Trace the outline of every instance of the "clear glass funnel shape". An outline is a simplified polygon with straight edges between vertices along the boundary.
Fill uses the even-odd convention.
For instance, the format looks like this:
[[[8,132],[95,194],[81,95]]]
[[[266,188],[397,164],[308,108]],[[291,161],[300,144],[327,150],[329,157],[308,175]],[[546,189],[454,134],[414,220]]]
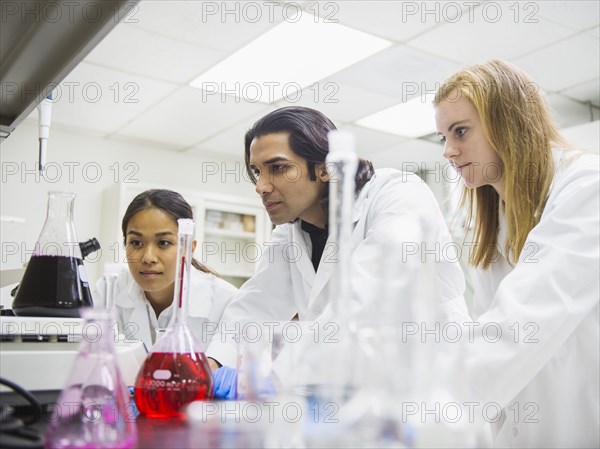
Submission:
[[[137,441],[135,422],[135,409],[130,402],[129,394],[123,381],[116,361],[114,341],[116,334],[113,328],[115,320],[113,314],[106,310],[96,309],[88,309],[83,313],[85,320],[83,339],[68,382],[54,407],[45,436],[45,447],[51,449],[64,449],[69,448],[78,449],[99,448],[124,449],[134,447]]]
[[[12,307],[18,316],[47,316],[80,317],[80,308],[93,306],[92,298],[84,267],[80,246],[75,234],[73,219],[74,193],[51,191],[48,195],[47,217],[28,264]]]
[[[201,349],[201,344],[188,328],[186,321],[194,231],[194,221],[187,219],[178,219],[178,247],[172,318],[166,330],[156,343],[147,357],[138,374],[135,387],[135,401],[140,413],[152,418],[184,418],[183,408],[193,401],[211,399],[213,395],[212,373],[205,355]]]

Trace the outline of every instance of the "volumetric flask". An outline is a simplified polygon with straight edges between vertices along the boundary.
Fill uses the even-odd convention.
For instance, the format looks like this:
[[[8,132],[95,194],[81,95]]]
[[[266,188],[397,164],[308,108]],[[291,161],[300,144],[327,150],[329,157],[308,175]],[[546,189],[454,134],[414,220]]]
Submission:
[[[189,219],[178,219],[178,247],[173,306],[173,315],[168,327],[156,343],[147,357],[138,374],[135,387],[135,401],[140,413],[152,418],[184,417],[183,408],[188,404],[196,400],[213,399],[213,383],[211,370],[206,357],[201,348],[201,344],[187,326],[186,320],[194,230],[194,221]]]

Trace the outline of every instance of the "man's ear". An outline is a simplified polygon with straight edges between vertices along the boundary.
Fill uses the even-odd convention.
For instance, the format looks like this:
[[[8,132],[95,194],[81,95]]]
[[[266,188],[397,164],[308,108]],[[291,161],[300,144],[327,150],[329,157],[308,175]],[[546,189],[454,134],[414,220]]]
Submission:
[[[328,182],[330,178],[329,173],[328,173],[326,168],[326,164],[315,164],[315,170],[317,179],[318,179],[322,182]]]
[[[192,245],[192,253],[194,253],[197,243],[197,240],[194,239]]]

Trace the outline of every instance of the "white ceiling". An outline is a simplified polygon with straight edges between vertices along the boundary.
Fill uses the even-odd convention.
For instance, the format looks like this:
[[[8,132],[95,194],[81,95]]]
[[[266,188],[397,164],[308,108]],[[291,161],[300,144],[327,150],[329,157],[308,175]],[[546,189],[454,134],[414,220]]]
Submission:
[[[600,1],[472,2],[416,2],[382,1],[294,2],[285,9],[270,2],[204,2],[186,1],[142,1],[87,57],[62,83],[52,114],[52,125],[109,139],[137,142],[170,150],[200,154],[204,152],[239,158],[243,155],[243,134],[254,121],[275,108],[289,104],[305,105],[321,110],[340,127],[356,132],[360,155],[369,158],[378,166],[400,164],[404,161],[435,161],[441,159],[441,146],[430,139],[414,140],[371,130],[353,124],[357,119],[412,98],[407,92],[430,90],[461,66],[494,58],[504,58],[517,64],[532,76],[544,91],[560,125],[570,127],[597,118],[600,101]],[[392,41],[392,46],[335,74],[302,91],[299,101],[292,103],[284,99],[273,104],[253,103],[218,94],[212,95],[188,86],[189,82],[233,52],[284,20],[298,3],[307,12],[320,11],[322,16]],[[263,58],[277,58],[277,54],[265,54]]]

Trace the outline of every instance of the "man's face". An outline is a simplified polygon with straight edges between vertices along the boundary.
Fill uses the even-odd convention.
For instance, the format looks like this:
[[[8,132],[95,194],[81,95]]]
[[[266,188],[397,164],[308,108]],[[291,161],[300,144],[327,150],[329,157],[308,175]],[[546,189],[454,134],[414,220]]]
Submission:
[[[266,210],[275,225],[291,222],[298,218],[319,227],[324,228],[327,222],[327,215],[320,204],[321,195],[326,187],[328,177],[324,164],[320,164],[315,167],[316,181],[310,179],[306,160],[295,154],[289,146],[288,133],[273,133],[256,138],[251,142],[249,164],[257,179],[256,192],[260,195]]]

